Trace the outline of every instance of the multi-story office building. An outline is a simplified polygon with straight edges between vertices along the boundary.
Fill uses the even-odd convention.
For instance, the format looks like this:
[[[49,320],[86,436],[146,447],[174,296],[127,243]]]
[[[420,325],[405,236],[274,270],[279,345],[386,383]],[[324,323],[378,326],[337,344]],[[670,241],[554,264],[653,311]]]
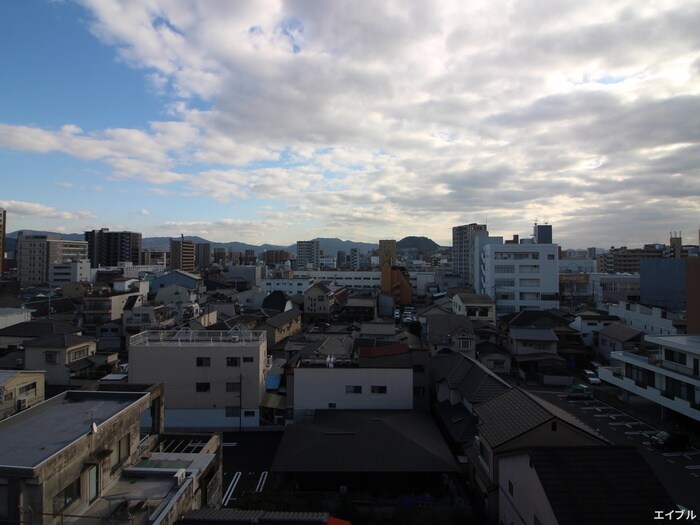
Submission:
[[[474,244],[473,242],[476,232],[482,231],[487,232],[487,225],[472,223],[471,224],[453,227],[452,232],[453,254],[452,252],[453,268],[453,272],[463,278],[466,284],[473,287],[475,286],[474,277]]]
[[[168,251],[158,250],[143,250],[141,254],[141,265],[158,265],[168,267],[170,258]]]
[[[20,285],[25,286],[49,283],[50,279],[50,267],[53,262],[66,262],[87,258],[88,243],[84,241],[61,240],[58,236],[34,235],[21,233],[18,239],[17,252],[18,269]]]
[[[664,256],[664,247],[660,245],[646,245],[642,249],[629,249],[625,246],[618,248],[612,247],[609,251],[604,254],[597,255],[597,267],[599,272],[612,273],[639,273],[640,269],[640,261],[643,259],[656,258],[660,258]]]
[[[52,286],[62,286],[69,283],[88,282],[92,281],[92,268],[89,259],[78,259],[69,262],[51,263],[49,273],[49,281]]]
[[[511,244],[495,245],[491,244],[484,247],[481,253],[481,282],[477,291],[488,295],[495,300],[497,316],[527,310],[543,310],[559,307],[558,245],[552,244]]]
[[[661,408],[662,417],[670,410],[700,422],[700,335],[689,335],[646,336],[644,342],[658,346],[658,350],[648,355],[641,355],[635,352],[621,351],[611,353],[611,361],[614,367],[602,367],[598,369],[599,376],[602,380],[655,403]]]
[[[6,211],[7,210],[0,208],[0,279],[5,271],[5,260],[6,238]]]
[[[168,395],[165,421],[166,427],[187,428],[225,428],[254,427],[259,425],[259,408],[265,389],[265,376],[268,369],[266,332],[235,330],[225,331],[181,329],[177,331],[146,331],[131,337],[129,343],[129,382],[138,384],[149,383],[163,383]]]
[[[195,264],[195,243],[192,241],[186,241],[183,236],[180,240],[170,239],[170,255],[171,261],[170,269],[175,270],[179,269],[188,272],[194,272],[196,267]]]
[[[128,231],[113,232],[106,228],[98,230],[87,231],[84,235],[88,245],[88,257],[93,267],[108,266],[115,266],[120,262],[131,262],[136,265],[140,264],[141,258],[141,254],[142,234]]]
[[[308,241],[297,241],[297,269],[300,270],[308,270],[306,269],[317,270],[320,268],[320,245],[318,240],[312,240]]]
[[[201,268],[206,267],[210,265],[212,260],[211,255],[211,243],[195,243],[195,268]]]
[[[535,243],[540,244],[551,244],[553,239],[552,232],[552,225],[546,224],[539,224],[535,223],[533,229],[533,239]]]
[[[286,250],[266,250],[262,255],[262,259],[265,265],[270,266],[274,266],[278,264],[281,264],[291,259],[291,254]]]
[[[359,270],[361,266],[361,255],[358,248],[351,248],[350,253],[350,270]]]

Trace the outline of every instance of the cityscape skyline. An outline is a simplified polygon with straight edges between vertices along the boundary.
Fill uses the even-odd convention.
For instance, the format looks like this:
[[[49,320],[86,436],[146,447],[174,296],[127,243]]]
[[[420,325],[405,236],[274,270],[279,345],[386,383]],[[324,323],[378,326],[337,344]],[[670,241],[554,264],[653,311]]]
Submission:
[[[191,235],[217,242],[288,245],[300,239],[336,237],[364,243],[410,235],[429,237],[442,246],[450,246],[452,227],[472,223],[487,224],[490,235],[529,235],[535,221],[554,225],[554,241],[566,248],[633,246],[668,241],[669,231],[681,232],[686,243],[697,244],[700,214],[700,127],[688,116],[700,113],[700,8],[686,3],[583,2],[567,5],[469,3],[350,4],[236,3],[229,5],[97,1],[49,2],[33,0],[0,5],[0,64],[9,74],[0,79],[0,165],[6,184],[0,203],[7,212],[7,232],[25,229],[78,233],[98,228],[141,232],[145,237]]]

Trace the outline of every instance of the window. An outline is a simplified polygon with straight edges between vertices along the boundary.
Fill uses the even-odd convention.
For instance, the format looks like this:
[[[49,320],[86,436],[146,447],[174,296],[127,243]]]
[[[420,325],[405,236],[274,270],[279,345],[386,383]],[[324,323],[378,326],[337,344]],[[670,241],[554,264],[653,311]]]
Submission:
[[[112,448],[111,462],[111,466],[114,468],[121,464],[129,457],[130,451],[130,434],[127,434],[120,439],[115,442]]]
[[[88,346],[72,351],[67,354],[67,362],[73,362],[83,358],[87,357],[89,352],[89,348]]]
[[[371,388],[371,393],[376,394],[386,394],[387,392],[387,387],[383,385],[372,385]]]
[[[414,386],[413,389],[413,395],[419,397],[420,397],[424,396],[426,392],[425,387],[421,386]]]
[[[510,287],[515,286],[515,280],[513,279],[495,279],[495,286],[498,287]]]
[[[210,367],[210,357],[197,357],[196,360],[196,366],[199,367]]]
[[[225,409],[225,417],[240,417],[240,407],[226,406]]]
[[[555,421],[554,420],[551,424],[551,430],[553,431],[557,431],[557,422]]]
[[[246,363],[252,363],[254,362],[254,358],[252,357],[243,357],[243,362]]]
[[[416,373],[424,373],[425,371],[425,366],[421,364],[416,364],[418,365],[413,365],[413,372]]]
[[[336,408],[336,403],[328,403],[328,408],[332,408],[332,409]]]
[[[512,265],[495,265],[494,268],[494,273],[515,273],[515,267]]]
[[[255,411],[253,410],[245,410],[243,413],[244,417],[254,417],[255,415]]]
[[[241,387],[240,383],[231,382],[227,382],[226,385],[226,392],[231,393],[238,393],[241,391]]]
[[[52,351],[48,352],[45,352],[45,362],[48,364],[58,364],[59,362],[58,356],[58,352]]]
[[[52,502],[53,512],[60,512],[80,497],[80,477],[79,477],[52,498]]]
[[[226,360],[226,366],[229,367],[237,367],[241,364],[238,357],[227,357]]]
[[[346,385],[345,390],[347,395],[348,394],[361,394],[362,392],[362,387],[359,385]]]
[[[509,480],[508,485],[508,491],[511,496],[513,496],[514,491],[514,487],[512,481]]]
[[[199,382],[197,383],[196,384],[196,392],[209,392],[210,390],[210,383],[206,382]]]
[[[19,396],[26,396],[24,397],[36,395],[36,382],[32,382],[32,383],[19,387],[18,392]]]

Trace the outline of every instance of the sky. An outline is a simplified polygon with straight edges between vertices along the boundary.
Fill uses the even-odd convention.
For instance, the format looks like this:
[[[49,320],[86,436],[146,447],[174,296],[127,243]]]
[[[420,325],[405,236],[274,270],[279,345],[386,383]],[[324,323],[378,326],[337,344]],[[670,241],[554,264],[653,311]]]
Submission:
[[[553,224],[554,241],[566,248],[629,246],[668,241],[670,231],[681,232],[685,243],[698,244],[700,207],[700,2],[627,0],[392,1],[356,0],[313,1],[75,0],[7,0],[0,3],[0,207],[7,209],[7,230],[33,229],[77,233],[98,228],[137,231],[146,236],[198,235],[212,241],[285,244],[320,236],[369,242],[418,234],[450,246],[452,226],[484,221],[493,235],[531,235],[534,221]]]

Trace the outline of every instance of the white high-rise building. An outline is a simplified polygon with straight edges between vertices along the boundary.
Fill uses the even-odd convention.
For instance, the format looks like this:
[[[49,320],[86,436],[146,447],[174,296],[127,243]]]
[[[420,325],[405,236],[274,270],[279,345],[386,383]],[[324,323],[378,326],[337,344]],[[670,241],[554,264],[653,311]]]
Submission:
[[[478,287],[478,292],[487,294],[493,298],[496,304],[496,315],[502,315],[527,310],[543,310],[559,307],[558,244],[532,244],[487,244],[483,246],[480,259],[481,281]]]
[[[318,270],[320,267],[320,245],[318,240],[312,240],[308,241],[297,241],[297,270]]]
[[[452,256],[453,264],[453,272],[463,278],[468,286],[475,287],[474,276],[474,237],[476,233],[482,231],[488,233],[486,224],[481,224],[471,223],[471,224],[453,227],[452,232],[452,240],[453,252]]]

